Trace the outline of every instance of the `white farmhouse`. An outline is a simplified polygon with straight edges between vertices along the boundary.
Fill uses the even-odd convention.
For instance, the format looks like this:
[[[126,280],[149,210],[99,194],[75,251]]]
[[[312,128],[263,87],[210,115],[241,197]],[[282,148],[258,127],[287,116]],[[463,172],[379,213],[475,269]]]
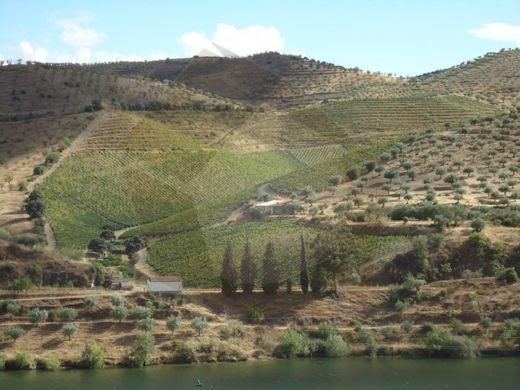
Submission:
[[[147,285],[147,289],[149,293],[161,294],[176,295],[182,295],[182,279],[178,276],[153,276],[148,278]]]

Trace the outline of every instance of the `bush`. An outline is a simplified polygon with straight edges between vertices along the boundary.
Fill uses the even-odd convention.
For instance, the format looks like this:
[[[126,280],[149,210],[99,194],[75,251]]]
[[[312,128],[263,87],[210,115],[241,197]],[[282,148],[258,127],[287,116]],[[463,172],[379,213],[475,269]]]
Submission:
[[[0,371],[3,371],[5,368],[6,363],[5,359],[1,354],[0,357]]]
[[[50,358],[52,359],[48,359],[42,362],[42,368],[47,371],[56,371],[60,369],[61,367],[61,362],[59,359],[55,358]]]
[[[32,356],[29,353],[25,352],[18,352],[15,357],[12,363],[13,363],[13,367],[16,369],[23,370],[32,370],[36,369],[36,362]]]
[[[110,312],[110,316],[116,320],[120,323],[128,317],[128,310],[126,306],[122,305],[115,305],[117,306],[113,306]]]
[[[492,319],[489,317],[484,317],[480,320],[479,324],[481,328],[486,329],[490,328],[492,324]]]
[[[346,173],[348,178],[351,180],[355,180],[359,178],[360,174],[360,170],[358,167],[355,167],[348,169]]]
[[[448,331],[435,328],[427,333],[424,339],[424,342],[431,355],[435,357],[460,358],[472,358],[478,356],[480,352],[478,346],[473,340],[466,336],[454,336]]]
[[[40,165],[37,165],[33,170],[33,175],[38,176],[43,174],[45,169],[44,166]]]
[[[373,357],[377,356],[377,352],[378,346],[374,337],[371,331],[367,329],[362,327],[358,327],[356,330],[362,342],[366,345],[367,349],[368,352],[371,357]]]
[[[510,284],[518,282],[518,276],[515,268],[513,267],[509,267],[511,268],[505,268],[498,272],[496,279],[497,281],[505,283]]]
[[[326,340],[332,336],[334,336],[338,334],[338,332],[337,328],[332,322],[328,321],[324,321],[319,324],[316,334],[316,335],[319,339]]]
[[[319,350],[318,355],[332,358],[347,356],[350,352],[349,348],[347,344],[339,334],[335,334],[330,336],[321,344],[323,349],[322,352],[323,354],[321,355]]]
[[[220,343],[217,354],[217,360],[221,362],[227,361],[228,362],[232,362],[243,361],[247,360],[247,357],[239,346],[235,345],[230,345],[226,343]]]
[[[186,343],[183,343],[177,348],[176,353],[176,359],[177,363],[188,364],[189,364],[193,363],[197,361],[195,353],[193,346],[190,345]]]
[[[300,357],[308,356],[310,353],[309,343],[307,338],[300,332],[294,329],[286,329],[283,334],[281,343],[275,348],[274,355],[279,358],[292,358],[297,356]]]
[[[133,313],[136,318],[138,319],[142,319],[151,318],[153,314],[152,309],[148,307],[144,306],[136,306]]]
[[[111,298],[112,305],[117,306],[121,306],[125,304],[125,298],[119,295],[113,295]]]
[[[408,334],[412,332],[413,330],[414,325],[413,321],[407,320],[406,320],[402,322],[400,327],[404,332]]]
[[[453,333],[457,335],[464,335],[469,333],[469,331],[466,325],[460,320],[456,319],[452,319],[450,323],[451,328]]]
[[[476,218],[472,220],[470,225],[472,229],[476,232],[480,232],[484,229],[485,225],[485,221],[483,219],[479,218]]]
[[[145,332],[146,333],[152,331],[153,328],[155,324],[155,322],[152,318],[148,317],[144,318],[143,318],[137,321],[137,328]]]
[[[31,310],[29,314],[31,322],[37,324],[41,323],[46,321],[48,317],[48,311],[46,310],[40,310],[39,308],[35,308]]]
[[[45,158],[45,165],[49,165],[58,162],[60,157],[58,153],[49,153]]]
[[[125,358],[126,365],[133,367],[137,367],[141,368],[150,363],[151,356],[155,348],[155,338],[151,335],[145,334],[141,334],[136,337],[133,345],[131,350]]]
[[[10,299],[6,299],[0,303],[0,312],[8,313],[14,315],[18,315],[21,310],[21,306],[16,303],[12,300]]]
[[[63,326],[62,330],[64,335],[70,340],[71,340],[72,336],[74,336],[77,331],[77,328],[75,324],[73,323],[67,323]]]
[[[21,292],[26,291],[32,288],[33,286],[32,280],[29,277],[25,276],[23,277],[17,278],[12,281],[10,285],[10,289],[17,292]]]
[[[65,308],[58,311],[57,316],[61,322],[70,322],[74,321],[77,317],[77,312],[75,309],[71,308]]]
[[[91,310],[96,306],[98,305],[98,299],[95,297],[88,297],[84,299],[84,306]]]
[[[191,322],[191,327],[197,332],[199,336],[209,328],[209,325],[205,317],[195,317]]]
[[[248,322],[254,324],[258,324],[262,323],[265,319],[265,317],[264,312],[260,309],[252,307],[248,310],[247,314],[247,318]]]
[[[246,334],[244,326],[242,322],[236,320],[232,320],[228,322],[228,323],[225,327],[221,329],[220,334],[222,339],[237,338],[244,338],[245,334]]]
[[[80,360],[80,366],[84,368],[92,369],[96,369],[103,368],[104,364],[106,351],[102,348],[101,348],[94,344],[87,344],[82,352]]]
[[[9,328],[4,331],[5,336],[6,336],[13,340],[16,340],[21,337],[25,335],[26,331],[22,328],[18,327],[11,327],[13,328]]]

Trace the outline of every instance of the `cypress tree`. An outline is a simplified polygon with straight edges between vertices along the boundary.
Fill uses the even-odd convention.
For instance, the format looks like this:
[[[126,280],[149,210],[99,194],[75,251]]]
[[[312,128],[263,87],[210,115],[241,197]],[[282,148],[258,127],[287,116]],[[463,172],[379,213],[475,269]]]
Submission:
[[[279,272],[274,253],[274,247],[271,241],[266,246],[263,262],[263,270],[264,274],[263,276],[262,287],[265,294],[272,295],[276,294],[279,286]]]
[[[309,289],[309,279],[307,267],[307,262],[304,242],[303,235],[301,237],[301,243],[300,266],[300,283],[303,294],[307,294]]]
[[[256,273],[255,264],[254,266],[253,260],[250,243],[247,241],[244,248],[244,253],[242,258],[241,267],[241,283],[243,292],[247,294],[251,294],[254,288]]]
[[[222,267],[222,271],[220,276],[221,280],[222,292],[225,296],[230,296],[237,291],[237,276],[236,271],[234,267],[233,260],[233,255],[232,246],[230,241],[228,241],[226,247],[224,255]]]

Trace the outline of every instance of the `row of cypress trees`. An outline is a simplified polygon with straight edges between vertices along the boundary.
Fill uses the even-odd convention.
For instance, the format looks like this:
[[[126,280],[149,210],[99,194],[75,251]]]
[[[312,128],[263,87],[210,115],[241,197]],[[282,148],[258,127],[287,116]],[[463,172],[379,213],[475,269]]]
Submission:
[[[274,246],[272,242],[268,242],[265,248],[263,259],[263,265],[262,288],[265,294],[272,295],[277,293],[280,283],[280,274],[277,260],[275,254]],[[228,241],[224,253],[221,276],[220,274],[222,293],[226,296],[232,296],[239,288],[238,275],[234,262],[232,242]],[[245,244],[240,266],[240,286],[244,294],[251,294],[254,290],[257,271],[254,261],[250,241]],[[300,283],[302,291],[306,294],[309,289],[309,280],[305,247],[303,236],[301,236],[300,269]]]

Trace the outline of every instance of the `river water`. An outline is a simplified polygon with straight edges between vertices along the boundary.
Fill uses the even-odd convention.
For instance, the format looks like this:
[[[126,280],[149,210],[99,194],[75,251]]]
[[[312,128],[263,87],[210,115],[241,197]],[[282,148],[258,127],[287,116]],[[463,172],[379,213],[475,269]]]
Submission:
[[[155,366],[141,369],[67,370],[56,372],[0,372],[0,390],[48,390],[52,389],[77,390],[90,390],[119,389],[123,390],[146,389],[160,390],[167,389],[273,389],[295,390],[310,389],[448,389],[468,389],[472,390],[487,389],[520,389],[520,358],[485,358],[469,360],[419,360],[392,358],[367,359],[363,358],[327,359],[315,359],[217,364]],[[203,387],[194,386],[199,378]]]

